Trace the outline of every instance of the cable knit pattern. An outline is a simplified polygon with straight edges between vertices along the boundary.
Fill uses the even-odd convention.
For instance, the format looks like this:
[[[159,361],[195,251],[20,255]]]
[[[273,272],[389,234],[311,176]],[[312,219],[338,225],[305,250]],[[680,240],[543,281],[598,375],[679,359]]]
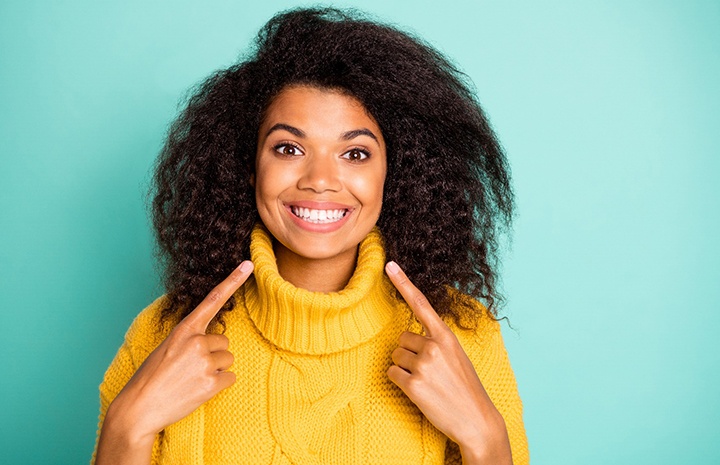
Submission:
[[[264,228],[257,226],[251,235],[251,258],[254,264],[256,280],[251,280],[245,287],[245,296],[250,317],[260,332],[277,347],[294,353],[318,355],[332,353],[352,348],[376,335],[392,317],[397,303],[392,295],[392,284],[384,276],[384,254],[381,237],[376,229],[361,243],[355,272],[346,287],[340,292],[327,293],[313,292],[298,288],[286,281],[279,275],[270,237]]]
[[[271,237],[260,225],[252,232],[251,257],[255,265],[254,275],[236,294],[238,306],[225,316],[226,332],[236,361],[231,369],[237,374],[237,383],[215,396],[189,416],[165,429],[157,438],[153,452],[152,464],[272,464],[277,465],[364,464],[461,464],[457,447],[432,426],[400,389],[390,382],[386,375],[399,335],[413,324],[412,313],[403,302],[396,300],[393,286],[384,273],[385,256],[380,234],[376,229],[360,244],[356,270],[345,289],[336,293],[319,293],[297,288],[278,275]],[[516,465],[528,464],[527,442],[522,421],[522,406],[497,322],[485,317],[475,333],[454,329],[494,403],[506,419]],[[140,314],[131,327],[102,384],[100,425],[108,406],[145,358],[167,335],[157,332],[157,320],[162,301],[157,301]]]

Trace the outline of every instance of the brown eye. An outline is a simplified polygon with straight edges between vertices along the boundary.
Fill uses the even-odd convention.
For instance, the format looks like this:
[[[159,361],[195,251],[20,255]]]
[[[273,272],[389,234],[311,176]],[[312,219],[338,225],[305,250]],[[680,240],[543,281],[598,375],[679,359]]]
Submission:
[[[302,153],[299,148],[291,144],[282,144],[274,147],[277,152],[283,155],[290,156],[294,156],[301,155]]]
[[[369,155],[366,151],[359,149],[352,149],[346,153],[342,156],[350,161],[363,161],[369,157]]]

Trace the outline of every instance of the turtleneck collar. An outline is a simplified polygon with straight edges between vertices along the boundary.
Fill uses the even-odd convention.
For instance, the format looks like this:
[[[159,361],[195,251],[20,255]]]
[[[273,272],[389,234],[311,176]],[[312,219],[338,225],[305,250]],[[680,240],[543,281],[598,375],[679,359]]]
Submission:
[[[391,320],[397,304],[394,294],[394,287],[384,273],[385,256],[381,235],[375,227],[360,244],[356,268],[353,275],[345,288],[338,292],[326,293],[310,291],[296,287],[281,277],[278,270],[271,237],[264,226],[257,224],[251,235],[250,253],[254,266],[254,279],[248,281],[245,287],[245,302],[251,319],[263,336],[279,348],[296,353],[317,355],[337,352],[352,348],[372,338]]]

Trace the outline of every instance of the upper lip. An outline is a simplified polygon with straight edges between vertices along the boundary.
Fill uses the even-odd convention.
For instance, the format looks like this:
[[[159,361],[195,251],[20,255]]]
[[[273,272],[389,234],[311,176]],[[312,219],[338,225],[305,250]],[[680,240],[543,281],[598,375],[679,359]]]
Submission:
[[[298,207],[311,209],[316,210],[350,210],[354,207],[351,206],[335,202],[318,201],[302,200],[296,201],[289,201],[283,203],[288,207]]]

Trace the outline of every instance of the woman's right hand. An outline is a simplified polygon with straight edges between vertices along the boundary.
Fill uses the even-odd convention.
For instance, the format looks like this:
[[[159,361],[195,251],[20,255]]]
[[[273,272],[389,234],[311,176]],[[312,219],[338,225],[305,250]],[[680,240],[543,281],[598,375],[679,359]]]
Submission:
[[[206,334],[207,327],[224,304],[252,273],[253,265],[251,261],[245,261],[209,293],[203,301],[173,329],[165,340],[151,353],[111,404],[108,409],[99,439],[96,464],[107,461],[112,463],[131,462],[132,451],[138,452],[137,458],[147,462],[156,434],[166,427],[189,415],[201,405],[235,382],[235,374],[228,371],[234,360],[233,355],[228,351],[229,341],[226,336],[218,334]]]

